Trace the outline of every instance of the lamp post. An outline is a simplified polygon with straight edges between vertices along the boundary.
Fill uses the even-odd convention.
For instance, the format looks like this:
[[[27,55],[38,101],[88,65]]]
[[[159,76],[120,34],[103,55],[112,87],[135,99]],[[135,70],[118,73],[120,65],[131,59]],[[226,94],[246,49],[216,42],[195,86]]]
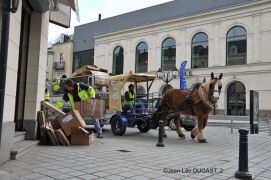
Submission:
[[[175,67],[174,66],[173,70],[169,71],[165,71],[164,73],[160,67],[156,73],[157,78],[158,78],[165,82],[166,84],[167,89],[165,90],[168,90],[169,81],[170,82],[174,79],[178,77],[179,73],[178,69]]]

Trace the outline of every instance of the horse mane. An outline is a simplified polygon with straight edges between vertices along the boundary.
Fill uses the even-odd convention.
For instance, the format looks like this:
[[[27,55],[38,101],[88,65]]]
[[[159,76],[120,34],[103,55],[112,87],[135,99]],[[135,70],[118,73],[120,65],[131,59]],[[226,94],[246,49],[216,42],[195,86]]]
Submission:
[[[213,109],[216,105],[214,104],[213,103],[210,99],[209,97],[210,89],[210,85],[215,82],[215,79],[212,79],[202,84],[201,85],[198,90],[198,93],[202,102],[207,106]]]

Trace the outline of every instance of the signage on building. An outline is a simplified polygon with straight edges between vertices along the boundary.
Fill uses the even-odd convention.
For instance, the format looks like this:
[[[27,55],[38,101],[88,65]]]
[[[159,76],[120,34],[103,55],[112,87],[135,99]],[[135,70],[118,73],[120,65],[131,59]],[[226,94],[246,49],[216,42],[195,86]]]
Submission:
[[[56,11],[50,11],[50,14],[49,21],[54,24],[67,28],[71,27],[70,26],[71,14],[71,8],[69,6],[58,3],[58,10]]]
[[[251,134],[258,133],[259,123],[259,93],[256,91],[251,90],[250,93],[250,120]]]

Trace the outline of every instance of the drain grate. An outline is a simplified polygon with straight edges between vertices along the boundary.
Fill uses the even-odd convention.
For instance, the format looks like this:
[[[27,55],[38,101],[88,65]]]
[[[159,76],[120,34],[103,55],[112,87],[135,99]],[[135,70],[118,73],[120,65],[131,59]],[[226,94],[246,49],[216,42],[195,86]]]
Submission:
[[[117,151],[125,153],[130,152],[132,151],[126,150],[115,150]]]

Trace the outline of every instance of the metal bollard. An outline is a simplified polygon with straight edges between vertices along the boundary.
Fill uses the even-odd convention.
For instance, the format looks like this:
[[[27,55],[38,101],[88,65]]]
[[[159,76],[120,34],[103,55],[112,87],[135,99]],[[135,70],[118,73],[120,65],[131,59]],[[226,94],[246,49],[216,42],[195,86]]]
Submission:
[[[269,120],[269,136],[271,136],[271,120]]]
[[[245,129],[239,129],[240,138],[239,147],[239,164],[238,171],[236,171],[235,176],[236,178],[241,179],[252,179],[252,175],[249,173],[248,168],[248,135],[249,131]]]
[[[231,118],[231,135],[233,132],[233,120]]]
[[[159,123],[159,128],[158,143],[155,145],[158,147],[164,147],[163,138],[163,122],[164,124],[163,120],[160,120]]]

